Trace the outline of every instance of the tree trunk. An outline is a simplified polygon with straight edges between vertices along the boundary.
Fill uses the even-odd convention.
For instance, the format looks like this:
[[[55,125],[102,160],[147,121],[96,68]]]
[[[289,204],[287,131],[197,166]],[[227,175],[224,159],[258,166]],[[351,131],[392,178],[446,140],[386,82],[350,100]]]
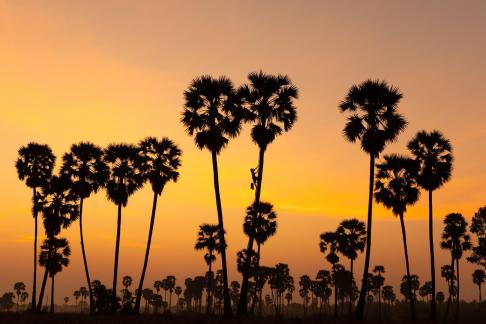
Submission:
[[[353,274],[354,260],[352,259],[350,259],[350,267],[351,279],[349,291],[349,315],[353,314],[352,313],[353,297],[354,297],[353,292],[353,286],[354,272]]]
[[[210,254],[209,261],[209,271],[208,280],[207,293],[207,297],[206,314],[208,315],[210,314],[211,302],[211,297],[212,271],[212,250],[210,250],[209,253]]]
[[[479,302],[481,305],[482,301],[481,286],[481,284],[478,285],[479,291]]]
[[[254,234],[255,229],[253,227],[249,236],[249,240],[247,248],[247,257],[244,270],[239,301],[238,306],[238,315],[244,315],[247,313],[248,295],[248,283],[250,275],[251,265],[251,258],[253,251]],[[259,151],[259,159],[258,170],[257,185],[255,189],[255,195],[254,206],[256,210],[258,210],[260,201],[262,180],[263,175],[264,163],[265,148],[261,147]]]
[[[53,314],[54,312],[54,281],[55,283],[54,279],[54,275],[52,275],[51,280],[51,298],[50,309],[50,313]]]
[[[364,268],[363,272],[361,289],[356,311],[356,317],[361,320],[363,317],[365,305],[367,289],[367,278],[369,270],[370,256],[371,249],[372,219],[373,192],[374,184],[374,176],[375,156],[372,152],[370,155],[370,163],[369,167],[370,171],[369,178],[369,195],[368,204],[367,227],[367,234],[366,247]]]
[[[333,263],[332,268],[334,279],[334,318],[337,318],[338,308],[338,303],[337,286],[336,278],[335,263],[334,265]]]
[[[226,257],[226,245],[225,240],[222,207],[220,195],[219,184],[219,180],[217,159],[217,155],[215,151],[212,152],[213,177],[214,183],[215,195],[217,208],[219,229],[220,243],[223,247],[221,251],[223,282],[224,308],[224,317],[232,317],[232,310],[228,284],[227,264]]]
[[[450,282],[449,293],[448,301],[447,302],[444,320],[447,321],[448,319],[450,305],[452,297],[452,291],[454,284],[454,273],[455,275],[454,269],[455,261],[454,256],[452,256],[451,265],[451,270],[452,274]],[[454,249],[454,245],[453,243],[452,250],[453,251]]]
[[[403,218],[403,214],[401,214],[400,217],[400,221],[402,234],[404,250],[406,266],[407,280],[407,284],[409,289],[410,303],[411,317],[412,321],[415,321],[416,317],[414,301],[415,297],[413,292],[412,289],[410,272],[409,261],[408,251],[405,226]]]
[[[254,310],[257,298],[258,286],[259,274],[260,254],[260,247],[261,247],[260,243],[257,242],[257,262],[255,272],[255,287],[253,296],[252,301],[250,312],[252,314],[254,314]]]
[[[457,275],[457,290],[456,303],[456,307],[455,316],[456,322],[459,318],[460,304],[460,281],[459,262],[459,258],[456,257],[456,265],[457,271],[456,269]]]
[[[432,190],[429,190],[428,195],[429,193],[429,242],[430,256],[431,278],[431,287],[432,291],[431,302],[431,318],[434,322],[437,317],[436,294],[435,264],[434,244],[433,227],[433,217]]]
[[[83,215],[83,203],[84,199],[82,198],[80,199],[79,216],[80,240],[82,254],[85,273],[89,292],[90,308],[90,312],[94,314],[94,301],[92,288],[91,283],[88,266],[85,250],[84,242],[83,229],[82,217]]]
[[[152,208],[151,217],[149,231],[147,243],[145,254],[144,262],[142,270],[141,277],[139,282],[134,311],[137,315],[139,313],[142,294],[144,280],[147,267],[148,263],[152,237],[154,224],[155,220],[156,211],[158,195],[154,191],[153,204]]]
[[[114,269],[113,282],[112,299],[115,300],[117,295],[117,279],[118,269],[119,251],[121,224],[122,210],[122,206],[120,203],[118,206],[117,228],[116,243],[115,252]]]
[[[37,266],[37,245],[38,223],[37,218],[38,214],[36,206],[36,187],[34,187],[33,190],[33,215],[35,224],[34,235],[34,255],[33,259],[34,271],[33,277],[32,296],[31,309],[33,312],[36,308],[36,288]]]
[[[42,307],[43,298],[47,281],[48,275],[48,271],[46,266],[45,270],[40,292],[38,301],[37,306],[37,311],[41,311]]]

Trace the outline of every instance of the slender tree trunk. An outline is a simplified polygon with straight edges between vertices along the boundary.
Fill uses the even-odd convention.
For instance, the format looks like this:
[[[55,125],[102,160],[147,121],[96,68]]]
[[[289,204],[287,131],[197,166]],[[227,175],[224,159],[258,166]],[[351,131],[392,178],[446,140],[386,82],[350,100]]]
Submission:
[[[256,303],[257,297],[258,287],[259,273],[260,255],[260,250],[261,244],[257,242],[257,260],[255,272],[255,288],[253,296],[252,301],[250,312],[252,314],[254,314],[254,308]]]
[[[51,280],[51,298],[50,309],[50,313],[53,314],[54,312],[54,281],[55,283],[54,277],[56,276],[52,275]]]
[[[459,319],[460,303],[460,281],[459,262],[459,258],[456,258],[456,265],[457,271],[456,269],[457,275],[457,289],[456,304],[455,319],[457,320]]]
[[[338,308],[338,303],[337,286],[336,277],[335,264],[333,264],[332,267],[333,274],[334,280],[334,318],[337,318]]]
[[[411,279],[409,263],[409,258],[408,253],[407,242],[405,226],[403,216],[401,213],[400,217],[400,221],[402,234],[404,250],[406,266],[407,280],[408,290],[409,288],[410,303],[411,317],[412,321],[415,321],[416,317],[414,300],[415,298],[414,294],[412,291]]]
[[[444,320],[448,321],[449,310],[451,302],[452,296],[452,291],[454,284],[454,277],[455,273],[454,270],[455,260],[453,255],[452,254],[451,267],[451,271],[452,273],[450,283],[449,291],[449,295],[446,307],[445,315]],[[453,251],[454,249],[454,245],[453,243],[452,250]]]
[[[478,285],[479,291],[479,302],[481,305],[482,301],[481,286],[481,284]]]
[[[371,247],[372,221],[373,190],[374,184],[374,176],[375,156],[372,152],[370,155],[370,163],[369,167],[370,171],[369,178],[369,195],[368,204],[367,227],[367,234],[366,247],[364,268],[363,272],[361,289],[356,311],[356,317],[361,320],[363,317],[365,305],[367,289],[367,280],[369,269]]]
[[[354,272],[353,274],[354,260],[352,259],[350,259],[350,265],[351,279],[349,291],[349,315],[353,314],[352,313],[353,297],[353,286]]]
[[[118,270],[119,250],[121,229],[122,211],[122,206],[120,203],[118,206],[117,228],[116,243],[115,252],[114,269],[113,282],[112,299],[115,300],[117,295],[117,278]]]
[[[207,293],[207,297],[206,314],[209,315],[211,310],[211,297],[212,271],[212,250],[210,250],[209,253],[210,253],[209,271],[208,280]]]
[[[38,227],[38,223],[37,219],[38,214],[36,204],[36,187],[34,187],[33,190],[33,215],[35,224],[34,233],[34,255],[33,260],[34,270],[33,277],[32,296],[31,309],[33,312],[36,308],[36,289],[37,267],[37,245]]]
[[[252,231],[250,232],[248,245],[247,250],[247,259],[246,259],[241,288],[241,291],[238,306],[238,315],[244,315],[247,313],[248,295],[248,284],[250,275],[251,265],[251,257],[253,253],[253,249],[254,235],[255,228],[252,228]],[[258,171],[257,184],[255,192],[254,208],[258,211],[260,201],[262,181],[264,165],[264,158],[266,147],[261,147],[259,151],[259,158]]]
[[[138,287],[134,309],[134,313],[138,314],[140,310],[140,306],[142,294],[144,280],[147,267],[148,263],[152,237],[154,224],[155,220],[156,211],[158,195],[154,191],[153,204],[152,208],[151,217],[149,231],[147,243],[145,254],[144,262],[140,279]]]
[[[82,198],[80,199],[80,203],[79,212],[80,210],[79,217],[80,239],[81,248],[82,254],[85,273],[89,292],[90,308],[90,312],[94,314],[94,301],[92,288],[91,283],[88,266],[85,250],[84,242],[83,229],[83,224],[82,220],[83,212],[83,205],[84,199]]]
[[[41,311],[44,294],[48,276],[48,271],[46,266],[45,270],[42,283],[40,292],[37,305],[37,311]]]
[[[212,158],[214,185],[218,217],[219,233],[220,239],[220,243],[223,247],[221,251],[223,282],[224,308],[224,317],[232,317],[232,310],[228,284],[227,264],[226,255],[226,245],[225,240],[222,207],[220,195],[219,184],[219,180],[217,159],[217,155],[215,151],[212,151]]]
[[[432,291],[431,302],[431,318],[434,322],[437,317],[436,291],[435,267],[434,239],[433,232],[433,209],[432,190],[429,190],[428,195],[429,193],[429,245],[430,253],[431,287]]]

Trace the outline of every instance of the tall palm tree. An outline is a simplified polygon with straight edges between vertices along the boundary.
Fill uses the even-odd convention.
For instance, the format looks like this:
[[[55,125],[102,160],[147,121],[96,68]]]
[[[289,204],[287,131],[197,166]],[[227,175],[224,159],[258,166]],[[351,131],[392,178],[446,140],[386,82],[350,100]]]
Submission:
[[[51,279],[51,293],[50,314],[54,313],[54,300],[55,302],[54,293],[54,279],[56,274],[62,271],[62,267],[67,267],[69,264],[69,257],[71,254],[71,250],[68,241],[64,238],[50,237],[45,240],[41,247],[41,253],[39,259],[39,264],[45,267]]]
[[[353,297],[353,286],[352,282],[354,281],[354,260],[356,260],[358,256],[358,252],[363,252],[366,244],[366,225],[357,219],[343,220],[338,227],[337,232],[339,238],[338,251],[350,260],[350,270],[351,276],[349,286],[349,315],[352,311]]]
[[[377,165],[378,170],[376,176],[376,180],[374,196],[377,202],[383,204],[386,208],[391,209],[393,214],[399,217],[400,221],[404,251],[407,277],[409,281],[408,286],[411,290],[409,260],[406,233],[404,221],[404,214],[407,210],[407,206],[412,205],[418,200],[419,194],[419,190],[416,183],[417,169],[415,161],[409,158],[402,156],[393,154],[384,156],[384,162]],[[412,320],[416,320],[415,306],[415,302],[412,294],[410,292],[410,302],[411,316]]]
[[[112,296],[112,300],[116,300],[118,265],[122,212],[122,207],[126,206],[130,196],[142,187],[144,178],[141,166],[141,160],[139,154],[139,150],[136,146],[127,144],[111,144],[105,149],[104,156],[104,160],[107,165],[109,170],[109,174],[106,186],[108,200],[116,204],[118,208],[117,227],[115,254]]]
[[[482,303],[482,299],[481,288],[482,284],[485,282],[486,277],[486,273],[481,269],[478,269],[474,271],[472,275],[473,281],[473,283],[477,285],[478,286],[479,296],[479,303]]]
[[[157,203],[157,199],[161,194],[166,184],[171,181],[177,182],[179,174],[178,169],[181,164],[180,159],[181,151],[170,139],[166,138],[158,139],[153,137],[149,137],[139,142],[139,153],[142,162],[141,167],[143,171],[143,177],[150,182],[154,196],[153,197],[152,211],[145,255],[144,262],[138,287],[134,309],[135,313],[139,313],[143,287],[143,284],[148,263],[149,255],[156,212]]]
[[[211,283],[212,264],[216,259],[216,254],[222,252],[224,248],[219,234],[219,226],[211,224],[204,224],[200,225],[195,246],[195,250],[207,250],[207,252],[204,256],[205,261],[208,265],[208,272],[209,274],[207,282],[207,297],[206,312],[208,315],[211,311],[211,295],[212,281]]]
[[[468,224],[462,214],[458,213],[451,213],[446,216],[443,222],[444,224],[442,235],[441,247],[450,251],[451,255],[451,270],[452,268],[451,289],[454,285],[454,274],[456,274],[457,280],[456,308],[455,317],[457,320],[459,316],[460,290],[460,281],[459,260],[463,257],[463,252],[471,249],[471,243],[467,228]],[[450,293],[446,310],[446,317],[447,319],[450,301]]]
[[[408,148],[416,160],[419,164],[418,176],[417,181],[419,186],[428,192],[429,224],[429,242],[430,264],[432,289],[431,310],[431,317],[433,321],[437,318],[436,291],[435,266],[434,240],[433,235],[433,205],[432,201],[433,191],[439,188],[450,179],[451,175],[453,158],[451,145],[448,139],[445,138],[441,132],[435,130],[430,132],[424,131],[418,132],[412,140],[408,144]]]
[[[339,256],[337,255],[339,242],[339,235],[335,232],[325,232],[320,235],[320,242],[319,244],[321,253],[327,253],[326,260],[331,263],[332,267],[334,286],[334,317],[337,318],[338,306],[338,291],[336,277],[337,269],[339,260]]]
[[[94,311],[94,302],[89,271],[84,242],[83,227],[83,204],[84,200],[90,197],[92,193],[96,193],[101,188],[105,186],[108,175],[108,170],[106,165],[103,160],[103,151],[100,147],[88,142],[82,142],[77,144],[72,145],[69,153],[65,153],[63,157],[63,164],[61,168],[61,174],[68,176],[72,183],[73,190],[78,196],[80,200],[79,205],[79,219],[80,241],[84,267],[89,294],[90,308],[92,314]]]
[[[213,178],[218,218],[219,234],[222,246],[226,247],[224,233],[223,215],[220,194],[217,156],[228,143],[230,138],[234,138],[239,134],[241,127],[242,110],[238,102],[233,84],[228,78],[222,76],[217,79],[207,76],[202,76],[193,80],[188,89],[184,92],[185,102],[185,108],[183,112],[181,120],[185,127],[188,134],[194,137],[196,146],[200,149],[207,149],[211,152],[213,171]],[[226,251],[224,248],[221,253],[221,257],[223,276],[224,306],[224,314],[228,317],[232,316],[231,303],[228,284],[227,266],[226,257]]]
[[[342,112],[350,112],[344,131],[344,135],[348,141],[353,143],[357,141],[361,141],[361,148],[370,155],[369,170],[369,187],[367,225],[367,235],[364,270],[363,269],[362,284],[356,312],[357,318],[361,319],[363,316],[367,291],[367,279],[369,272],[369,267],[371,248],[372,220],[372,212],[374,177],[375,160],[384,149],[387,144],[394,141],[397,137],[405,128],[407,123],[403,116],[397,112],[397,106],[403,95],[396,87],[388,85],[385,81],[375,80],[367,80],[360,84],[352,86],[344,99],[339,106]]]
[[[49,182],[43,186],[42,190],[38,193],[39,207],[42,212],[43,223],[47,239],[53,240],[60,233],[63,228],[67,228],[78,218],[79,214],[78,197],[72,190],[72,184],[69,178],[63,175],[59,176],[56,175],[51,178]],[[42,283],[37,306],[37,310],[41,310],[44,293],[49,273],[46,266]],[[52,254],[48,253],[47,258]]]
[[[294,105],[294,101],[298,96],[298,91],[289,78],[285,75],[271,75],[261,72],[253,72],[248,75],[249,84],[242,85],[238,91],[238,95],[245,112],[245,121],[252,124],[252,128],[251,135],[253,142],[257,144],[259,148],[259,157],[257,171],[257,175],[255,175],[255,169],[251,169],[255,190],[255,206],[259,205],[260,201],[265,153],[268,146],[274,141],[276,137],[291,129],[297,119],[296,107]],[[250,266],[251,254],[253,250],[254,237],[249,234],[247,252],[250,256],[247,260],[243,274],[240,297],[237,312],[241,315],[246,314],[247,310],[248,282],[250,275]]]
[[[34,269],[33,274],[32,297],[31,309],[35,310],[36,306],[37,258],[37,236],[38,231],[37,218],[39,211],[37,207],[37,188],[44,186],[49,180],[51,178],[56,158],[48,145],[34,143],[30,143],[25,146],[23,146],[19,149],[18,154],[19,156],[16,162],[16,167],[19,179],[21,180],[25,180],[27,186],[33,190],[33,205],[32,212],[34,220],[34,252],[33,259]]]

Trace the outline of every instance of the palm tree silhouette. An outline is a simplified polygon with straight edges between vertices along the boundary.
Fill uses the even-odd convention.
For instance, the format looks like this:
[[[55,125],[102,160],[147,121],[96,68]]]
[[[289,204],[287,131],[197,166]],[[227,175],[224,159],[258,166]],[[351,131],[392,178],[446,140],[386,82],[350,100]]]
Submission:
[[[79,205],[79,218],[80,236],[82,256],[89,294],[90,308],[92,314],[94,311],[94,301],[84,243],[83,226],[83,205],[84,199],[89,198],[92,193],[96,193],[99,189],[105,186],[108,175],[108,170],[106,165],[103,160],[103,151],[100,147],[88,142],[80,142],[82,143],[72,145],[69,153],[64,154],[63,159],[63,163],[61,169],[61,174],[68,176],[72,183],[72,189],[78,196],[80,200]]]
[[[456,313],[454,318],[458,319],[459,315],[460,289],[460,281],[459,260],[462,258],[463,252],[471,249],[470,237],[466,230],[468,225],[464,217],[459,213],[451,213],[446,216],[443,222],[444,224],[444,228],[442,234],[441,248],[449,250],[451,254],[451,269],[453,275],[451,279],[451,287],[454,287],[454,272],[457,277]],[[446,310],[446,319],[447,319],[450,300],[450,294]],[[456,269],[453,269],[455,265]]]
[[[255,169],[251,169],[253,184],[256,188],[254,205],[258,206],[260,202],[261,189],[264,165],[264,158],[267,147],[274,141],[277,136],[291,129],[297,118],[296,108],[293,101],[298,98],[298,90],[286,75],[269,75],[261,72],[253,72],[248,75],[249,83],[242,86],[238,89],[238,96],[245,111],[245,121],[252,124],[251,138],[259,146],[259,158],[257,170],[258,175],[255,175]],[[248,257],[243,275],[240,298],[237,312],[241,315],[246,314],[247,310],[248,282],[250,275],[250,265],[248,262],[252,257]],[[254,237],[249,234],[247,253],[251,255],[253,249]]]
[[[349,285],[349,315],[352,311],[353,297],[353,287],[352,282],[354,279],[354,274],[353,270],[354,266],[354,260],[356,260],[358,256],[358,252],[363,252],[366,244],[366,228],[365,224],[357,219],[343,220],[338,227],[337,232],[339,238],[338,251],[350,260],[351,283]]]
[[[108,167],[109,171],[108,179],[106,184],[107,198],[118,206],[118,211],[115,256],[112,295],[112,299],[116,300],[118,265],[122,213],[122,207],[126,206],[129,198],[132,194],[142,187],[143,183],[143,176],[141,166],[141,159],[139,155],[139,149],[133,145],[125,144],[111,144],[105,149],[104,156],[104,160]]]
[[[50,314],[54,313],[54,290],[54,279],[56,274],[62,271],[62,267],[67,267],[69,264],[69,257],[71,254],[71,250],[68,241],[64,238],[50,237],[44,241],[41,247],[41,251],[39,259],[39,264],[45,267],[48,273],[51,278],[51,293]]]
[[[164,288],[169,291],[169,301],[168,306],[169,312],[171,309],[172,302],[171,304],[172,297],[172,294],[174,291],[176,283],[176,277],[173,275],[169,275],[164,279],[165,285],[165,287]]]
[[[203,224],[200,225],[195,246],[195,250],[207,250],[207,252],[204,256],[205,261],[208,265],[208,271],[210,275],[212,272],[212,263],[217,259],[215,254],[223,252],[224,247],[222,244],[221,238],[219,234],[219,226],[211,224]],[[207,289],[207,295],[206,314],[210,314],[211,310],[211,291],[212,285],[211,280],[211,276],[212,275],[208,276]]]
[[[166,138],[158,139],[153,137],[149,137],[139,142],[139,153],[142,162],[141,167],[143,171],[143,177],[150,182],[154,194],[150,224],[145,255],[144,262],[138,287],[138,291],[135,303],[134,312],[139,313],[141,298],[141,293],[143,289],[143,284],[147,267],[155,218],[157,203],[157,199],[161,194],[166,184],[171,181],[177,182],[179,174],[177,170],[181,164],[180,159],[181,151],[170,139]]]
[[[400,220],[404,250],[407,278],[410,280],[410,270],[404,216],[408,205],[412,205],[418,200],[419,192],[416,181],[417,173],[417,169],[415,161],[409,158],[402,156],[393,154],[384,156],[384,162],[377,165],[378,170],[376,176],[376,180],[374,196],[377,202],[383,204],[386,208],[391,209],[395,216],[399,216]],[[412,320],[416,320],[415,305],[415,301],[411,293],[410,303],[411,315]],[[408,286],[411,290],[411,284],[409,281]]]
[[[52,152],[51,148],[47,145],[34,143],[28,143],[27,146],[22,146],[18,151],[19,156],[15,165],[17,170],[18,176],[20,180],[25,180],[27,186],[33,190],[33,205],[32,212],[34,220],[34,253],[33,258],[34,268],[33,275],[32,298],[31,309],[36,310],[37,255],[37,234],[38,232],[37,217],[39,210],[37,206],[37,188],[44,186],[49,180],[51,178],[56,158]]]
[[[472,247],[472,254],[467,258],[468,262],[474,263],[478,265],[482,266],[486,268],[486,206],[479,208],[479,209],[472,218],[470,230],[477,238],[477,245]]]
[[[369,271],[370,254],[371,250],[372,210],[374,179],[374,173],[375,159],[384,149],[387,144],[394,141],[397,137],[405,128],[407,124],[406,120],[397,112],[397,106],[403,95],[398,89],[393,86],[389,86],[385,81],[375,80],[367,80],[360,84],[352,86],[344,99],[339,106],[342,112],[351,112],[344,129],[344,134],[348,141],[353,143],[359,140],[361,143],[361,148],[370,155],[369,172],[370,177],[369,186],[368,212],[367,221],[367,236],[364,269],[362,279],[362,285],[356,311],[356,315],[359,320],[363,317],[367,287],[367,278]]]
[[[472,275],[473,280],[474,281],[472,282],[478,286],[479,296],[479,303],[483,303],[482,302],[481,285],[485,282],[486,277],[486,273],[481,269],[478,269],[474,271]]]
[[[420,131],[415,136],[408,144],[408,148],[415,158],[419,165],[417,181],[419,186],[428,191],[429,207],[429,241],[431,276],[432,288],[431,311],[431,317],[433,321],[437,318],[436,293],[435,264],[434,242],[433,235],[433,206],[432,201],[433,191],[439,188],[450,179],[452,168],[453,157],[451,143],[438,131]]]
[[[26,285],[22,282],[16,282],[14,285],[14,289],[15,293],[17,296],[17,312],[19,309],[19,303],[21,294],[25,291],[26,287]]]
[[[325,232],[320,235],[320,241],[319,246],[322,253],[327,253],[326,260],[331,263],[332,267],[334,286],[334,317],[337,318],[338,306],[338,296],[336,280],[336,274],[339,260],[339,256],[337,255],[339,243],[339,235],[335,232]]]
[[[241,126],[242,110],[238,103],[232,81],[223,76],[217,79],[207,76],[202,76],[193,80],[188,89],[184,92],[185,102],[185,108],[183,112],[181,120],[185,127],[188,134],[194,137],[196,146],[200,149],[207,149],[211,152],[213,169],[213,177],[218,218],[219,234],[222,246],[226,247],[224,235],[224,226],[221,200],[220,195],[217,156],[228,143],[230,138],[236,137],[240,133]],[[232,316],[231,303],[229,292],[227,270],[226,253],[225,248],[221,252],[222,269],[223,273],[224,307],[224,314],[228,317]]]

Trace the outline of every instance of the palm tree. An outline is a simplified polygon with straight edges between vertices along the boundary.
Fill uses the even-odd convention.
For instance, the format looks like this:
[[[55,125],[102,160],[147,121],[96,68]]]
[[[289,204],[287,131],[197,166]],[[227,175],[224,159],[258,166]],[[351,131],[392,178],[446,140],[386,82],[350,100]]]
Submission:
[[[210,224],[202,224],[199,228],[197,240],[195,246],[195,250],[207,250],[207,253],[203,256],[209,268],[208,272],[211,274],[212,272],[212,264],[216,259],[215,253],[221,253],[224,248],[222,245],[221,239],[219,235],[219,226]],[[211,289],[212,285],[211,280],[212,275],[209,275],[207,285],[207,298],[206,313],[209,314],[211,305]]]
[[[297,118],[296,108],[293,101],[298,98],[298,91],[289,78],[285,75],[269,75],[261,72],[253,72],[248,75],[249,83],[242,86],[238,89],[238,96],[245,111],[245,121],[252,124],[252,128],[251,135],[253,142],[259,146],[258,175],[255,175],[255,169],[251,169],[253,184],[256,188],[254,205],[258,206],[260,202],[261,189],[264,165],[264,157],[267,148],[275,139],[279,135],[290,130],[294,124]],[[250,256],[247,261],[243,275],[240,298],[237,312],[241,315],[246,314],[247,310],[247,298],[248,282],[250,275],[250,266],[249,262],[253,249],[254,237],[249,235],[247,251]]]
[[[456,313],[454,318],[458,319],[459,315],[460,287],[460,281],[459,260],[462,258],[463,252],[471,249],[470,237],[467,233],[467,227],[468,225],[464,217],[459,213],[451,213],[446,216],[443,222],[444,223],[444,227],[442,235],[441,247],[450,251],[451,255],[451,265],[452,275],[450,288],[454,287],[454,273],[457,277]],[[450,293],[446,310],[446,317],[447,319],[451,295]],[[455,265],[456,270],[453,269]]]
[[[453,158],[451,143],[438,131],[426,132],[428,131],[419,131],[416,135],[408,144],[408,148],[419,164],[417,182],[420,187],[428,191],[429,209],[429,240],[431,279],[432,285],[431,314],[432,320],[436,320],[437,316],[436,295],[435,261],[433,230],[433,206],[432,201],[433,191],[439,188],[450,179],[451,175]]]
[[[14,289],[17,296],[17,312],[19,308],[19,303],[21,294],[25,291],[26,287],[26,285],[22,282],[16,282],[14,285]]]
[[[138,292],[136,298],[134,310],[136,314],[139,312],[144,279],[148,262],[156,211],[157,203],[157,199],[161,194],[166,184],[171,181],[177,182],[179,174],[177,170],[181,164],[180,159],[181,151],[169,138],[162,138],[162,140],[153,137],[149,137],[139,142],[139,153],[142,161],[143,177],[150,182],[154,194],[150,224],[144,262],[138,287]]]
[[[486,206],[480,208],[475,214],[472,219],[470,230],[477,238],[477,245],[472,247],[472,252],[471,256],[467,258],[468,262],[474,263],[478,265],[482,266],[486,268]]]
[[[374,173],[375,159],[384,149],[387,144],[394,141],[401,132],[405,129],[407,122],[397,111],[397,106],[403,95],[396,87],[388,85],[385,81],[375,80],[367,80],[358,85],[353,85],[344,99],[339,106],[342,112],[351,112],[344,129],[344,134],[347,140],[353,143],[359,140],[361,143],[361,148],[370,155],[369,172],[370,177],[369,188],[367,226],[367,236],[364,268],[363,272],[361,289],[356,312],[357,319],[362,319],[365,305],[365,299],[367,291],[367,278],[369,271],[369,267],[371,248],[372,218],[372,210],[374,179]]]
[[[117,227],[115,254],[112,296],[112,300],[116,300],[118,265],[122,212],[122,207],[126,207],[129,197],[143,185],[143,176],[141,168],[141,161],[138,148],[132,145],[126,144],[111,144],[105,149],[104,156],[104,160],[107,165],[109,170],[109,174],[106,186],[108,200],[116,204],[118,208]]]
[[[377,274],[372,277],[373,284],[373,288],[376,290],[378,298],[379,312],[379,317],[381,320],[381,288],[384,284],[385,280],[382,274],[385,273],[385,267],[382,265],[376,265],[373,270],[373,273]]]
[[[47,272],[51,278],[51,293],[50,314],[54,313],[54,286],[54,278],[57,273],[61,272],[63,267],[67,267],[69,264],[69,257],[71,254],[71,250],[68,243],[67,239],[63,238],[52,237],[45,240],[41,247],[41,253],[39,259],[39,264],[45,267]]]
[[[483,303],[482,302],[481,285],[485,282],[486,277],[486,273],[481,269],[478,269],[474,271],[472,275],[473,279],[473,283],[477,285],[478,286],[479,296],[479,303]]]
[[[363,252],[366,244],[366,225],[357,219],[349,219],[341,222],[337,230],[337,233],[339,238],[338,251],[350,260],[351,283],[349,285],[349,315],[352,311],[353,297],[353,286],[352,282],[354,279],[354,274],[353,270],[354,266],[354,260],[356,260],[358,256],[358,252]]]
[[[224,235],[224,226],[221,200],[220,196],[217,157],[220,152],[228,143],[230,138],[236,137],[240,133],[241,125],[242,111],[236,99],[235,90],[231,81],[227,78],[223,76],[217,79],[207,76],[202,76],[193,80],[188,89],[184,92],[185,100],[185,107],[182,117],[182,122],[186,128],[187,133],[195,138],[195,144],[200,149],[207,149],[211,152],[213,169],[213,178],[218,218],[219,234],[222,246],[226,247]],[[226,250],[222,249],[221,255],[223,278],[224,300],[224,314],[229,317],[232,316],[231,303],[229,292],[228,281],[226,255]]]
[[[336,276],[339,259],[339,256],[337,255],[339,242],[339,235],[335,232],[325,232],[320,235],[320,242],[319,244],[321,253],[325,253],[328,252],[326,259],[332,266],[333,277],[334,285],[334,317],[337,318],[338,306],[338,296],[336,280]]]
[[[243,226],[244,232],[248,237],[253,237],[257,244],[257,248],[256,263],[254,269],[255,284],[259,282],[259,272],[261,252],[261,247],[271,236],[275,235],[277,228],[277,214],[273,209],[273,204],[266,202],[259,202],[259,204],[255,203],[248,207],[245,217]],[[257,289],[255,289],[253,293],[251,312],[253,313],[257,298]],[[246,267],[249,258],[245,258],[245,262],[243,272],[246,271]],[[248,254],[248,249],[246,253]]]
[[[80,200],[79,205],[79,221],[81,248],[85,273],[86,277],[89,294],[90,308],[92,314],[94,311],[94,301],[84,243],[83,226],[83,205],[84,199],[89,198],[92,193],[96,193],[100,188],[104,187],[108,176],[108,170],[106,165],[103,160],[103,151],[100,147],[88,142],[80,142],[82,143],[72,145],[69,153],[65,153],[63,157],[63,164],[61,168],[61,174],[68,176],[71,179],[73,191],[77,194]]]
[[[19,156],[16,162],[16,167],[19,179],[23,181],[24,179],[27,186],[33,190],[33,205],[32,212],[34,219],[34,253],[33,258],[34,270],[33,275],[32,298],[31,308],[35,311],[36,305],[37,252],[37,231],[38,233],[37,217],[39,210],[37,206],[37,188],[44,186],[49,180],[51,178],[56,158],[52,152],[51,148],[47,145],[34,143],[30,143],[26,146],[22,146],[18,152]]]
[[[73,294],[73,295],[75,298],[75,304],[77,305],[78,300],[81,295],[81,292],[79,290],[75,290]]]
[[[173,275],[169,275],[164,279],[166,288],[169,292],[169,300],[168,307],[169,311],[170,311],[172,303],[171,302],[172,298],[172,294],[174,291],[175,286],[176,282],[176,277]]]

